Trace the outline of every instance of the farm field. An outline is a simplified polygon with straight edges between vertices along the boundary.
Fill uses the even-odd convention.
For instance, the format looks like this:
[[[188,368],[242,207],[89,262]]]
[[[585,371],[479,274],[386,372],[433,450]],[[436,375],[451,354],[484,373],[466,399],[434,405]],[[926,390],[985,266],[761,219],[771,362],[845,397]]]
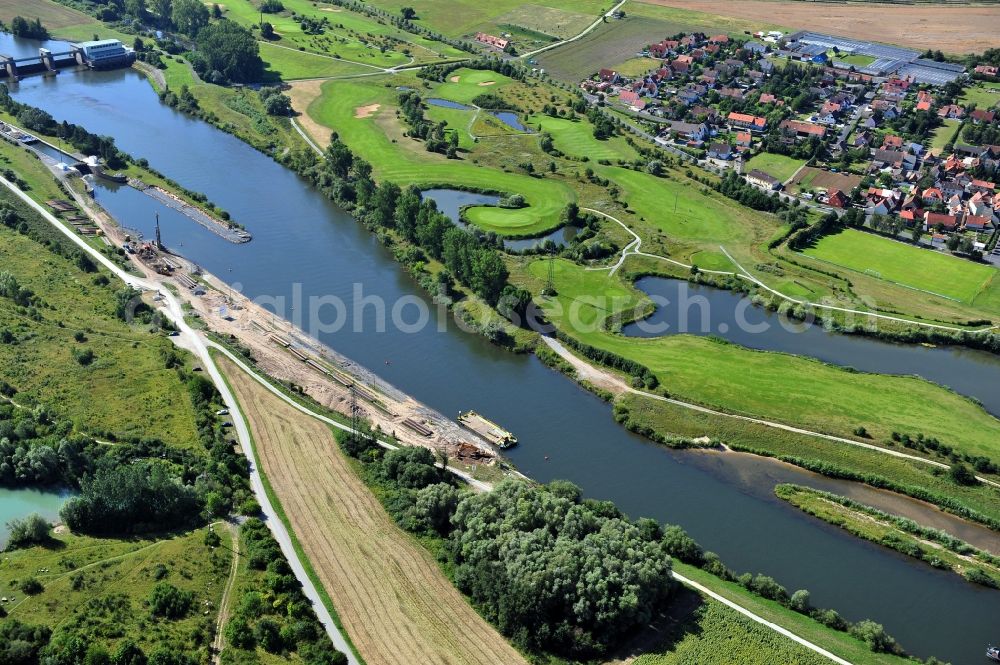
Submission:
[[[746,172],[750,169],[759,169],[777,178],[783,182],[791,178],[800,167],[805,164],[805,160],[794,159],[783,155],[764,153],[759,153],[750,159],[746,164],[744,170]]]
[[[790,185],[797,190],[810,189],[838,189],[847,194],[861,183],[861,177],[855,175],[825,171],[819,168],[808,166],[800,171]]]
[[[589,17],[588,23],[597,19],[600,13],[615,4],[609,0],[537,0],[527,4],[521,0],[495,0],[491,2],[481,2],[477,0],[423,0],[418,4],[408,3],[404,0],[389,0],[379,3],[380,8],[397,15],[403,7],[414,6],[417,10],[416,24],[434,30],[451,37],[469,35],[481,30],[488,32],[495,30],[502,24],[521,20],[518,25],[550,34],[543,27],[538,17],[541,11],[551,23],[549,28],[555,32],[568,32],[582,20],[578,18],[581,14]]]
[[[206,653],[220,600],[233,557],[228,529],[218,528],[221,545],[213,548],[205,544],[205,528],[157,539],[132,538],[124,540],[55,533],[48,547],[38,546],[4,553],[4,561],[0,569],[0,583],[6,596],[15,595],[16,601],[3,605],[11,617],[26,623],[53,626],[55,636],[64,631],[79,631],[97,636],[109,651],[120,640],[129,638],[149,654],[163,643],[184,647],[189,654]],[[147,604],[154,586],[161,581],[194,594],[191,610],[177,620],[153,616]],[[45,588],[40,594],[29,596],[13,591],[15,581],[35,577]]]
[[[735,3],[725,0],[639,0],[630,13],[647,13],[641,5],[689,13],[706,13],[724,16],[741,30],[756,30],[771,27],[761,21],[761,17],[778,17],[787,29],[806,29],[907,47],[921,51],[931,44],[947,53],[962,54],[982,51],[996,45],[995,36],[1000,29],[1000,16],[990,5],[942,6],[938,4],[907,5],[861,4],[824,5],[820,13],[815,6],[791,0],[751,0]],[[942,12],[947,12],[947,20],[942,20]],[[920,30],[912,30],[913,25],[921,25]]]
[[[1000,422],[971,401],[921,379],[852,372],[808,358],[777,353],[760,352],[706,338],[683,335],[647,339],[626,337],[605,332],[600,324],[613,313],[640,311],[647,299],[620,279],[603,272],[588,271],[565,260],[553,263],[553,277],[558,297],[543,303],[544,311],[559,328],[580,341],[642,364],[656,374],[661,385],[675,397],[733,412],[771,419],[820,432],[849,436],[860,424],[866,427],[876,441],[888,438],[892,431],[915,433],[923,432],[970,454],[998,456],[993,437],[1000,434]],[[549,262],[538,260],[528,264],[529,287],[536,288],[548,278]]]
[[[824,237],[812,248],[806,250],[805,254],[860,272],[875,273],[876,277],[920,290],[928,291],[970,304],[983,292],[997,287],[992,284],[998,272],[994,268],[934,251],[922,249],[856,230],[848,229],[840,233]]]
[[[378,500],[360,480],[325,425],[297,411],[280,400],[229,361],[220,357],[219,364],[247,415],[260,465],[289,519],[290,525],[335,607],[350,638],[368,665],[387,663],[450,662],[475,663],[524,663],[523,658],[476,612],[446,578],[431,555],[392,521]]]
[[[576,197],[567,183],[550,178],[531,177],[512,172],[521,159],[518,146],[524,141],[537,141],[537,137],[505,135],[489,141],[509,141],[511,145],[495,155],[510,162],[510,171],[473,166],[467,159],[451,160],[442,155],[427,152],[421,144],[405,137],[403,123],[394,115],[398,104],[398,92],[381,81],[374,83],[355,81],[329,82],[322,87],[323,94],[308,105],[308,114],[327,136],[330,130],[338,131],[350,148],[371,162],[377,176],[386,178],[401,185],[464,187],[524,195],[529,207],[516,210],[486,207],[467,208],[466,219],[484,229],[504,234],[539,233],[557,226],[562,208]],[[473,88],[450,82],[441,86],[453,86],[445,93],[457,97],[467,96]],[[357,109],[378,106],[366,117],[358,117]]]
[[[94,34],[98,34],[102,38],[118,38],[129,44],[132,38],[109,28],[102,23],[84,13],[58,3],[53,0],[34,0],[28,5],[22,0],[0,0],[0,20],[9,25],[12,19],[18,15],[30,18],[39,18],[54,38],[75,41],[92,39]]]
[[[636,15],[633,8],[639,6],[632,4],[625,19],[610,21],[601,25],[583,38],[540,54],[537,59],[540,67],[544,68],[549,75],[557,79],[575,83],[594,74],[603,67],[609,67],[635,57],[635,54],[650,44],[687,29],[685,24]]]
[[[37,317],[7,298],[0,298],[0,330],[11,333],[14,342],[0,344],[0,377],[18,390],[17,401],[23,405],[42,404],[75,423],[81,430],[122,437],[157,437],[177,446],[191,446],[197,442],[193,405],[176,371],[167,367],[164,360],[171,355],[172,343],[163,335],[150,335],[148,324],[127,324],[115,315],[116,295],[121,283],[98,284],[99,272],[85,272],[75,261],[51,252],[32,239],[0,225],[0,272],[11,273],[21,286],[31,289],[47,306],[37,308]],[[15,206],[30,229],[61,245],[68,241],[4,188],[0,192],[0,201]],[[83,365],[74,354],[92,351],[92,361]]]

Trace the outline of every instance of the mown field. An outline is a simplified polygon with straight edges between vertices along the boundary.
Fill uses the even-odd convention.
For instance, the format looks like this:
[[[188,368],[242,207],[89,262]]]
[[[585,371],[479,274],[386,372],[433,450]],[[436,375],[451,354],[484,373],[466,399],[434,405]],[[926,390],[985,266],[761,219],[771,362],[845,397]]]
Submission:
[[[917,289],[928,291],[971,304],[985,291],[997,288],[993,283],[997,275],[996,269],[988,265],[975,263],[939,252],[922,249],[860,231],[849,229],[840,233],[822,238],[815,246],[806,250],[806,254],[859,272],[871,274],[879,278]]]
[[[140,538],[118,539],[55,534],[48,545],[6,552],[0,567],[0,587],[16,600],[3,604],[9,616],[29,624],[43,624],[55,628],[54,633],[82,631],[98,636],[110,652],[119,641],[131,640],[148,653],[165,644],[190,654],[206,653],[232,557],[229,530],[218,528],[221,544],[213,548],[205,544],[206,527],[157,540]],[[194,595],[191,606],[181,617],[174,619],[152,615],[148,604],[153,588],[162,582]],[[29,578],[36,578],[44,588],[40,594],[28,596],[16,590],[18,583]]]
[[[641,293],[603,272],[588,271],[565,260],[553,263],[553,277],[558,296],[543,302],[545,312],[563,331],[581,341],[642,364],[654,372],[662,385],[673,396],[735,413],[753,415],[803,427],[814,431],[849,436],[857,426],[865,426],[877,442],[884,440],[894,431],[933,436],[963,452],[998,457],[1000,452],[992,441],[1000,432],[1000,422],[971,401],[924,380],[908,377],[856,373],[804,357],[756,351],[706,338],[681,335],[651,339],[629,338],[604,332],[598,324],[615,311],[634,312],[645,301]],[[536,292],[548,277],[548,261],[536,260],[527,267],[532,280],[524,283]]]
[[[596,139],[593,134],[593,127],[589,122],[579,119],[556,118],[541,114],[537,114],[528,118],[527,124],[532,127],[551,134],[556,148],[564,153],[578,157],[587,157],[595,162],[602,159],[613,160],[622,159],[631,160],[638,157],[638,153],[620,137],[603,140]]]
[[[91,40],[94,34],[98,34],[101,38],[118,38],[129,44],[132,38],[111,29],[95,19],[81,12],[51,0],[33,0],[29,3],[19,0],[0,0],[0,20],[9,25],[12,19],[19,15],[29,18],[39,18],[53,37],[73,41]]]
[[[451,662],[492,664],[525,662],[484,619],[480,618],[444,575],[429,553],[395,524],[355,472],[325,425],[289,407],[226,359],[220,358],[220,365],[246,413],[261,467],[288,517],[290,525],[334,605],[347,632],[368,665],[384,663]]]
[[[944,119],[941,126],[935,129],[932,134],[931,139],[930,150],[936,154],[940,155],[947,144],[955,140],[957,132],[963,121],[954,119]]]
[[[115,316],[116,294],[123,286],[115,280],[103,285],[100,272],[87,272],[74,260],[48,251],[35,240],[0,225],[0,271],[12,274],[21,286],[33,290],[40,300],[34,307],[21,307],[8,298],[0,297],[0,330],[9,332],[9,342],[0,344],[0,377],[18,389],[17,402],[27,405],[42,404],[72,420],[80,430],[122,437],[157,437],[175,445],[188,446],[197,441],[192,403],[175,370],[164,364],[173,345],[164,335],[151,333],[148,325],[137,322],[130,325]],[[14,206],[33,230],[59,243],[69,242],[3,187],[0,200]],[[88,350],[93,354],[92,360],[84,365],[76,357]]]
[[[964,89],[959,99],[959,103],[963,105],[973,104],[980,109],[990,109],[996,107],[1000,102],[1000,84],[981,83],[970,86]]]
[[[748,172],[752,169],[759,169],[777,178],[783,182],[791,177],[806,161],[795,159],[782,155],[766,153],[759,153],[750,159],[746,164],[744,168],[744,172]]]

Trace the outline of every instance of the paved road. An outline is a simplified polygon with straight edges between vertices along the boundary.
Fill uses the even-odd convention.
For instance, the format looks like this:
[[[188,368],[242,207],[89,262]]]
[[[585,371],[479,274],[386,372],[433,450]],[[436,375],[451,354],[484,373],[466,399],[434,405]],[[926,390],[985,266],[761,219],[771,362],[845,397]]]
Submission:
[[[525,60],[538,54],[581,39],[595,29],[605,21],[605,18],[622,7],[628,0],[622,0],[610,10],[604,14],[580,33],[572,37],[562,41],[554,43],[527,53],[522,54],[518,57]]]

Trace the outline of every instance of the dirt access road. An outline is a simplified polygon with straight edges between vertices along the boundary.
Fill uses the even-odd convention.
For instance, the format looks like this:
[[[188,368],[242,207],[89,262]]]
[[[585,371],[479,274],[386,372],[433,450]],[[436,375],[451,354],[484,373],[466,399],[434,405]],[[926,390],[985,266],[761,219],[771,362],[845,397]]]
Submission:
[[[806,29],[848,37],[902,46],[922,51],[931,48],[954,54],[978,53],[997,46],[1000,32],[1000,12],[996,5],[965,5],[955,6],[939,4],[904,5],[867,2],[843,3],[826,3],[780,0],[663,0],[638,0],[643,3],[739,18],[751,22],[759,21],[795,29]]]

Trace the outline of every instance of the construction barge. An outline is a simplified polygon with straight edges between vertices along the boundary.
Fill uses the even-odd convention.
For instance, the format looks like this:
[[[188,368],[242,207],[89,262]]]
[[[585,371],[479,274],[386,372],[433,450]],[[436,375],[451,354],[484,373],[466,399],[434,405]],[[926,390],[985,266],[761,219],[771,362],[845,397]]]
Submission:
[[[472,410],[465,412],[459,412],[458,422],[463,426],[482,437],[491,443],[502,449],[511,448],[517,444],[517,439],[512,433]]]
[[[149,185],[137,178],[128,178],[127,183],[137,190],[144,193],[162,204],[179,212],[206,229],[228,241],[237,244],[246,243],[252,241],[252,234],[228,222],[210,215],[200,208],[191,205],[172,193],[156,185]]]

